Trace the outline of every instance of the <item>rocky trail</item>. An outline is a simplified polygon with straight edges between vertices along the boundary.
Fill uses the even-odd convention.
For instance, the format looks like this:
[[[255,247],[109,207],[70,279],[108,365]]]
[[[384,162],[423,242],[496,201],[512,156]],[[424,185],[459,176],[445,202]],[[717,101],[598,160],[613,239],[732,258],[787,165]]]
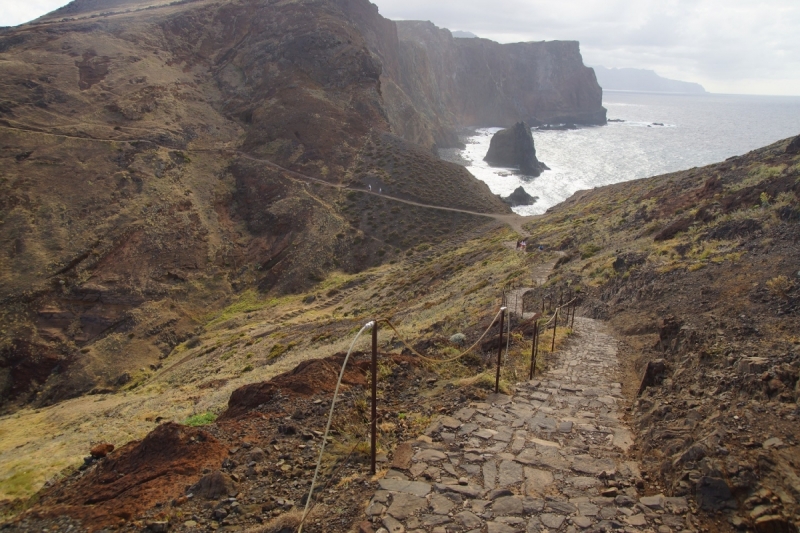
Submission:
[[[693,528],[686,516],[689,511],[687,499],[642,495],[644,485],[637,463],[626,456],[633,438],[622,416],[628,404],[622,393],[616,342],[600,321],[577,317],[574,341],[551,362],[550,369],[534,380],[517,383],[512,395],[495,394],[435,420],[419,439],[399,445],[394,454],[391,467],[372,498],[361,531],[435,533],[457,532],[494,533],[562,531],[566,532],[611,530],[667,532]]]

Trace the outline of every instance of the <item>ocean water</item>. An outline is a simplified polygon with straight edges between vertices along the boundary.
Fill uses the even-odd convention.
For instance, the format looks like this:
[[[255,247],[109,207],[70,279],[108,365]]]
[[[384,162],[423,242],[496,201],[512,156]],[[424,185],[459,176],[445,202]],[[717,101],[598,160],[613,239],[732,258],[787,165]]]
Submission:
[[[540,214],[569,197],[576,191],[715,163],[800,133],[800,97],[747,96],[741,95],[690,95],[605,92],[603,102],[610,119],[621,119],[625,122],[611,122],[606,126],[563,131],[532,131],[538,159],[549,166],[550,170],[535,178],[520,176],[516,170],[488,166],[483,160],[488,150],[491,137],[499,128],[484,128],[476,130],[466,141],[467,147],[459,153],[472,174],[486,183],[494,193],[506,196],[521,185],[530,195],[540,197],[533,205],[513,208],[520,215]]]

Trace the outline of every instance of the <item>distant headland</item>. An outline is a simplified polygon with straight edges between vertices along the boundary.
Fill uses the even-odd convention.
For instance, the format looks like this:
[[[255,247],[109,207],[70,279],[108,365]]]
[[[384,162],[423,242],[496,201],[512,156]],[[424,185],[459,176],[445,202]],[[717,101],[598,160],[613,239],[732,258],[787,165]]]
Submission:
[[[593,66],[599,84],[604,90],[635,91],[669,93],[704,94],[708,93],[701,84],[670,79],[659,76],[655,71],[645,69],[625,68],[608,68],[601,66]]]

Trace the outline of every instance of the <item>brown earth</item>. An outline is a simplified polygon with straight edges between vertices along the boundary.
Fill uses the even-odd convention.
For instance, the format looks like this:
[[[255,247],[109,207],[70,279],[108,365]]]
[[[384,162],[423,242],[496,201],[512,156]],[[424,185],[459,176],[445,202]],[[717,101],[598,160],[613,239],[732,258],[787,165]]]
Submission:
[[[324,429],[331,399],[344,354],[338,354],[321,360],[307,361],[269,381],[243,386],[232,394],[227,408],[216,423],[199,429],[164,422],[140,442],[129,443],[105,458],[87,461],[87,466],[42,491],[29,509],[4,526],[9,531],[27,531],[69,524],[81,531],[96,531],[106,528],[136,528],[156,522],[172,523],[172,529],[184,529],[182,522],[190,519],[209,525],[213,520],[225,526],[251,526],[290,519],[286,512],[302,507],[315,466],[320,434],[309,428]],[[345,373],[333,425],[333,439],[324,463],[317,499],[319,507],[305,529],[311,531],[346,531],[362,518],[362,503],[374,489],[365,472],[368,410],[365,401],[368,385],[369,355],[354,352]],[[417,357],[394,354],[379,354],[384,374],[381,382],[379,415],[381,449],[393,448],[396,443],[416,437],[426,424],[430,413],[441,412],[446,404],[452,408],[467,397],[483,397],[488,391],[479,387],[456,388],[449,386],[429,401],[419,390],[438,389],[441,376],[425,368]],[[324,509],[337,509],[337,513],[325,513]]]
[[[78,521],[91,531],[109,526],[122,524],[160,502],[167,502],[182,496],[186,485],[194,482],[205,469],[217,467],[227,452],[223,444],[203,430],[165,422],[140,442],[130,442],[86,472],[41,493],[38,506],[28,517],[32,520],[68,516]]]

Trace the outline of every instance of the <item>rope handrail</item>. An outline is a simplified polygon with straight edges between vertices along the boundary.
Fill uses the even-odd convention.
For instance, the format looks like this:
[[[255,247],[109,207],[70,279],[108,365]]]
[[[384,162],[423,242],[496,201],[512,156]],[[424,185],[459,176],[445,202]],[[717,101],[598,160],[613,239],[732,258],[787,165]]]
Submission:
[[[427,357],[421,354],[404,340],[399,332],[393,324],[387,319],[380,319],[376,322],[387,324],[395,333],[398,337],[401,343],[414,354],[418,357],[426,361],[436,364],[441,364],[455,361],[462,357],[474,349],[486,336],[502,313],[506,311],[506,307],[501,307],[486,330],[476,342],[461,353],[453,357],[446,359],[435,359]]]
[[[321,445],[320,452],[310,487],[309,493],[298,530],[298,533],[302,533],[303,524],[308,513],[316,481],[321,467],[322,459],[331,425],[336,401],[347,363],[357,340],[365,330],[374,327],[377,322],[371,321],[364,325],[356,335],[351,344],[343,363],[334,392],[327,422]]]
[[[556,307],[553,315],[548,321],[548,322],[543,325],[545,329],[546,328],[558,317],[562,308],[567,307],[571,304],[577,300],[577,298],[574,298],[568,302],[563,304],[560,306]]]
[[[355,345],[358,339],[365,330],[373,328],[373,357],[375,357],[376,349],[374,330],[381,323],[386,324],[397,336],[402,344],[419,358],[434,364],[442,364],[455,361],[469,353],[487,336],[498,319],[503,317],[507,309],[504,293],[503,305],[484,332],[473,344],[456,356],[445,359],[436,359],[425,356],[418,351],[405,340],[397,329],[388,318],[377,319],[366,323],[358,332],[352,342],[342,365],[334,392],[315,470],[297,533],[302,533],[302,529],[309,512],[315,487],[321,466],[322,460],[330,429],[337,398],[347,363]],[[578,298],[573,299],[555,308],[554,314],[544,326],[545,328],[558,318],[562,308],[572,305]],[[498,353],[498,378],[499,380],[500,362]],[[506,360],[508,357],[508,343],[506,349]],[[509,338],[510,342],[510,318],[509,320]],[[502,333],[502,319],[501,321],[501,337]]]

